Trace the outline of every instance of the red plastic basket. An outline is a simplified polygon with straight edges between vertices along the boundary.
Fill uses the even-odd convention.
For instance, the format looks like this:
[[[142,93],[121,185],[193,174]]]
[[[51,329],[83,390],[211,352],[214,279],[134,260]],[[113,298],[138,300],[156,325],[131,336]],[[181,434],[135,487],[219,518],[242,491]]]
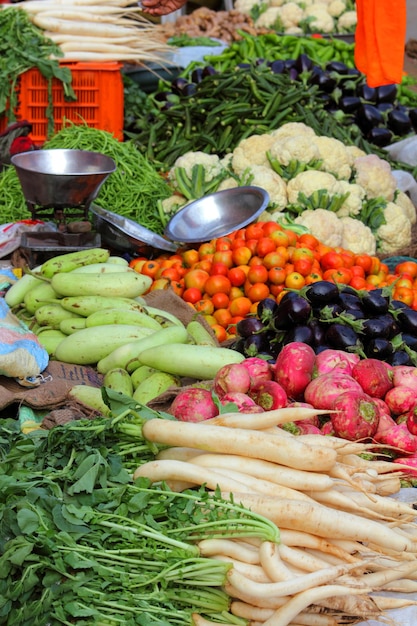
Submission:
[[[61,129],[66,120],[75,123],[84,123],[91,127],[110,132],[116,138],[122,141],[123,135],[124,107],[124,96],[121,69],[122,65],[118,62],[92,63],[77,62],[61,64],[70,68],[72,76],[72,85],[78,100],[71,102],[67,102],[64,97],[64,92],[61,82],[56,79],[52,80],[52,96],[54,127],[55,132]],[[18,120],[26,120],[32,124],[31,139],[40,146],[48,137],[48,124],[46,116],[46,110],[48,103],[48,82],[35,67],[23,73],[19,79],[17,88],[19,101],[15,114]],[[0,120],[0,132],[6,128],[7,124],[6,115],[1,115]]]

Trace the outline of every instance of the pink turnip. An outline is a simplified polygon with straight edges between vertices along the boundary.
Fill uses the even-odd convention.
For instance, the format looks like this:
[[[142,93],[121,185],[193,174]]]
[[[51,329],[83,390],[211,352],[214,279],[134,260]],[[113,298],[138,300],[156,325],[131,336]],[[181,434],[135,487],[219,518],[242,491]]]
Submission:
[[[415,390],[412,389],[404,385],[398,385],[389,390],[385,395],[384,400],[392,415],[400,415],[413,409],[417,404],[417,398]]]
[[[415,436],[417,436],[417,407],[415,407],[408,411],[405,415],[405,422],[410,433],[414,435]]]
[[[367,358],[358,361],[352,368],[352,376],[361,386],[365,393],[376,398],[384,398],[385,394],[394,386],[393,379],[392,369],[387,368],[386,364],[380,360],[372,358]]]
[[[411,454],[417,451],[417,437],[411,434],[405,423],[400,424],[395,424],[395,426],[381,433],[378,439],[378,442],[393,448],[401,452]]]
[[[248,371],[252,382],[268,380],[272,380],[272,366],[264,359],[257,357],[248,357],[241,363]]]
[[[336,432],[335,431],[331,420],[330,419],[324,423],[321,427],[321,434],[327,436],[336,436]]]
[[[319,417],[316,415],[307,419],[299,420],[298,419],[297,424],[311,424],[319,428],[320,426],[320,421]],[[296,401],[287,404],[288,409],[289,408],[293,407],[308,408],[315,408],[310,404],[306,402]]]
[[[274,380],[280,384],[286,392],[289,399],[296,400],[302,400],[304,391],[306,387],[312,379],[316,355],[313,349],[308,345],[302,342],[290,342],[283,347],[279,353],[276,360],[273,373]]]
[[[336,436],[353,441],[371,438],[375,433],[377,429],[379,420],[379,411],[377,406],[369,395],[362,391],[354,391],[350,390],[343,393],[336,398],[333,404],[334,413],[330,417]]]
[[[214,401],[211,392],[203,388],[191,387],[179,392],[171,404],[170,410],[173,416],[179,421],[192,422],[198,422],[215,417],[219,414],[219,410]]]
[[[314,377],[337,370],[351,375],[353,366],[357,364],[360,360],[359,354],[349,353],[342,350],[328,348],[316,355],[314,370]]]
[[[380,411],[379,416],[379,421],[377,429],[374,435],[373,434],[373,439],[378,443],[385,443],[385,437],[388,432],[393,429],[397,425],[394,419],[388,414]]]
[[[309,423],[305,421],[300,421],[295,423],[295,429],[299,431],[294,434],[302,435],[307,434],[312,434],[323,435],[321,429],[317,426],[311,423]]]
[[[260,406],[265,410],[272,410],[286,407],[288,400],[287,395],[283,387],[275,381],[270,380],[268,381],[261,381],[253,384],[247,394]]]
[[[255,401],[246,394],[239,392],[229,392],[223,396],[220,400],[221,404],[225,406],[230,403],[235,404],[239,412],[250,413],[258,413],[263,412],[263,408],[261,406],[257,405]]]
[[[408,473],[409,477],[417,478],[417,456],[413,455],[407,457],[398,457],[392,461],[398,464],[405,465],[409,468],[408,471],[404,469],[403,470],[404,473]]]
[[[247,393],[251,384],[251,379],[247,368],[241,363],[233,363],[222,366],[216,374],[213,383],[213,391],[217,394],[219,398],[223,397],[226,393],[233,392]]]
[[[386,402],[381,398],[374,398],[374,401],[377,405],[379,409],[380,415],[383,413],[391,417],[391,413],[389,408]]]
[[[342,393],[349,390],[353,391],[362,392],[362,389],[358,382],[349,375],[341,372],[330,372],[313,379],[306,387],[304,393],[304,397],[305,401],[311,404],[318,409],[332,409],[334,401]]]
[[[394,386],[405,386],[411,388],[416,394],[417,390],[417,367],[411,366],[393,366],[393,382]]]

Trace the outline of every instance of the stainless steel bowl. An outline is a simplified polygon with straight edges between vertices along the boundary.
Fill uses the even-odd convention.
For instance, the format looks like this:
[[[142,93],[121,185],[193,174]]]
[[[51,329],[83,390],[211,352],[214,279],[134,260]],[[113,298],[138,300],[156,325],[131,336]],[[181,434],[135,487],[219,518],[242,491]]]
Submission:
[[[65,149],[42,149],[14,155],[10,160],[14,166],[21,185],[26,202],[31,204],[48,208],[62,209],[83,206],[89,206],[97,196],[101,186],[110,174],[116,170],[116,165],[113,159],[100,153],[89,151]]]
[[[121,253],[126,252],[131,253],[132,251],[144,256],[152,256],[154,251],[166,251],[175,252],[178,248],[173,242],[169,241],[134,221],[102,208],[95,205],[91,205],[90,209],[95,230],[100,233],[102,242]]]
[[[176,213],[170,220],[165,229],[165,235],[173,241],[188,243],[199,243],[223,236],[243,227],[256,220],[269,204],[269,193],[262,188],[254,186],[242,186],[226,190],[219,191],[201,198],[190,203]]]

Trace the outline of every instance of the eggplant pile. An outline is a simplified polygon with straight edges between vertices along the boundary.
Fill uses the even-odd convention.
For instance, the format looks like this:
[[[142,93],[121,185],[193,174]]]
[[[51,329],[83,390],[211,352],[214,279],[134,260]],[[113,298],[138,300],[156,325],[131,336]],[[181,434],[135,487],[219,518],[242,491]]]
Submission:
[[[237,323],[237,335],[232,347],[247,357],[260,356],[273,362],[284,345],[294,341],[306,343],[312,347],[316,354],[327,348],[342,350],[355,353],[364,358],[375,358],[393,365],[410,365],[417,366],[417,311],[402,302],[391,298],[389,290],[384,288],[376,288],[370,291],[359,291],[348,286],[322,280],[313,283],[298,291],[287,291],[278,304],[273,298],[267,298],[259,302],[256,315],[249,316]]]

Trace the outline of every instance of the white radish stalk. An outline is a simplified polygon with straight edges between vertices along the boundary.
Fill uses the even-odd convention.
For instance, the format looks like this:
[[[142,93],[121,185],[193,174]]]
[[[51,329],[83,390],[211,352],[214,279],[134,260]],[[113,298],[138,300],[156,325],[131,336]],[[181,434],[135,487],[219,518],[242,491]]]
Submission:
[[[301,576],[295,577],[291,580],[267,583],[257,583],[248,579],[238,572],[232,569],[227,572],[227,580],[235,588],[245,593],[253,594],[263,599],[263,598],[292,595],[299,593],[307,589],[311,589],[319,585],[323,585],[347,573],[353,567],[350,565],[339,566],[324,568],[318,571]]]
[[[58,19],[50,17],[46,17],[41,14],[36,14],[33,19],[34,23],[40,28],[59,33],[99,36],[105,38],[117,35],[123,36],[132,34],[133,26],[119,26],[106,24],[102,24],[95,22],[75,22],[71,20]]]
[[[198,542],[198,547],[202,556],[212,556],[215,554],[223,554],[250,564],[259,564],[260,562],[259,550],[255,548],[251,548],[249,545],[245,546],[240,542],[224,539],[205,539]]]
[[[293,597],[281,607],[269,618],[264,622],[264,626],[287,626],[305,609],[312,604],[316,603],[322,599],[342,595],[348,595],[354,593],[358,593],[358,590],[353,590],[348,587],[336,585],[322,585],[322,586],[309,589],[299,593]],[[371,589],[362,589],[359,593],[369,593]]]
[[[217,473],[242,483],[248,487],[250,491],[261,493],[273,497],[300,500],[309,502],[314,500],[302,492],[278,484],[270,481],[254,477],[248,474],[232,470],[220,469],[214,465],[211,469]],[[198,462],[200,457],[196,457]]]
[[[263,541],[259,549],[259,555],[261,564],[264,570],[272,582],[277,582],[294,579],[294,574],[283,562],[280,555],[278,544],[268,541]]]
[[[368,519],[364,520],[363,517],[347,512],[340,511],[321,505],[292,500],[277,500],[247,493],[233,493],[234,500],[271,520],[280,528],[306,532],[326,538],[347,539],[380,546],[380,551],[386,554],[389,550],[400,552],[417,552],[417,543],[410,538],[405,537],[380,522]],[[224,497],[230,497],[230,493],[225,492]]]
[[[235,570],[239,572],[246,577],[254,581],[261,583],[266,583],[271,581],[261,566],[257,565],[250,564],[234,559],[228,556],[217,554],[219,555],[213,555],[214,560],[218,560],[232,564]]]
[[[207,455],[204,451],[193,448],[181,447],[173,447],[160,450],[156,456],[156,460],[168,460],[189,461],[195,457],[201,455]],[[222,455],[212,455],[220,458]],[[205,465],[206,467],[209,465]]]
[[[329,566],[329,563],[322,559],[311,554],[306,550],[290,547],[280,544],[278,548],[280,557],[284,562],[308,572],[315,572],[318,570],[323,569]]]
[[[298,531],[281,529],[280,532],[280,536],[281,542],[287,546],[294,547],[301,547],[313,549],[323,553],[333,555],[346,562],[356,563],[361,564],[363,561],[357,557],[352,556],[350,552],[341,547],[335,543],[331,543],[320,537],[307,533]],[[357,545],[361,548],[363,547],[359,544]]]
[[[341,511],[350,511],[361,515],[369,519],[391,521],[399,518],[396,517],[391,517],[386,513],[382,511],[373,510],[371,501],[367,498],[365,498],[367,503],[369,506],[358,504],[353,498],[353,493],[348,495],[332,490],[333,491],[321,492],[306,492],[309,496],[317,502],[326,506],[336,508]]]
[[[236,455],[200,453],[197,459],[192,459],[192,462],[198,465],[208,467],[215,467],[219,469],[242,471],[256,478],[268,480],[287,487],[300,491],[312,490],[319,491],[331,489],[334,485],[334,482],[327,474],[293,469],[272,462]],[[169,449],[160,453],[169,453]]]
[[[282,424],[311,418],[320,415],[329,413],[329,411],[299,407],[284,407],[284,408],[267,411],[258,414],[232,413],[225,413],[210,419],[203,422],[203,424],[226,426],[230,428],[240,428],[257,430],[261,430]]]

